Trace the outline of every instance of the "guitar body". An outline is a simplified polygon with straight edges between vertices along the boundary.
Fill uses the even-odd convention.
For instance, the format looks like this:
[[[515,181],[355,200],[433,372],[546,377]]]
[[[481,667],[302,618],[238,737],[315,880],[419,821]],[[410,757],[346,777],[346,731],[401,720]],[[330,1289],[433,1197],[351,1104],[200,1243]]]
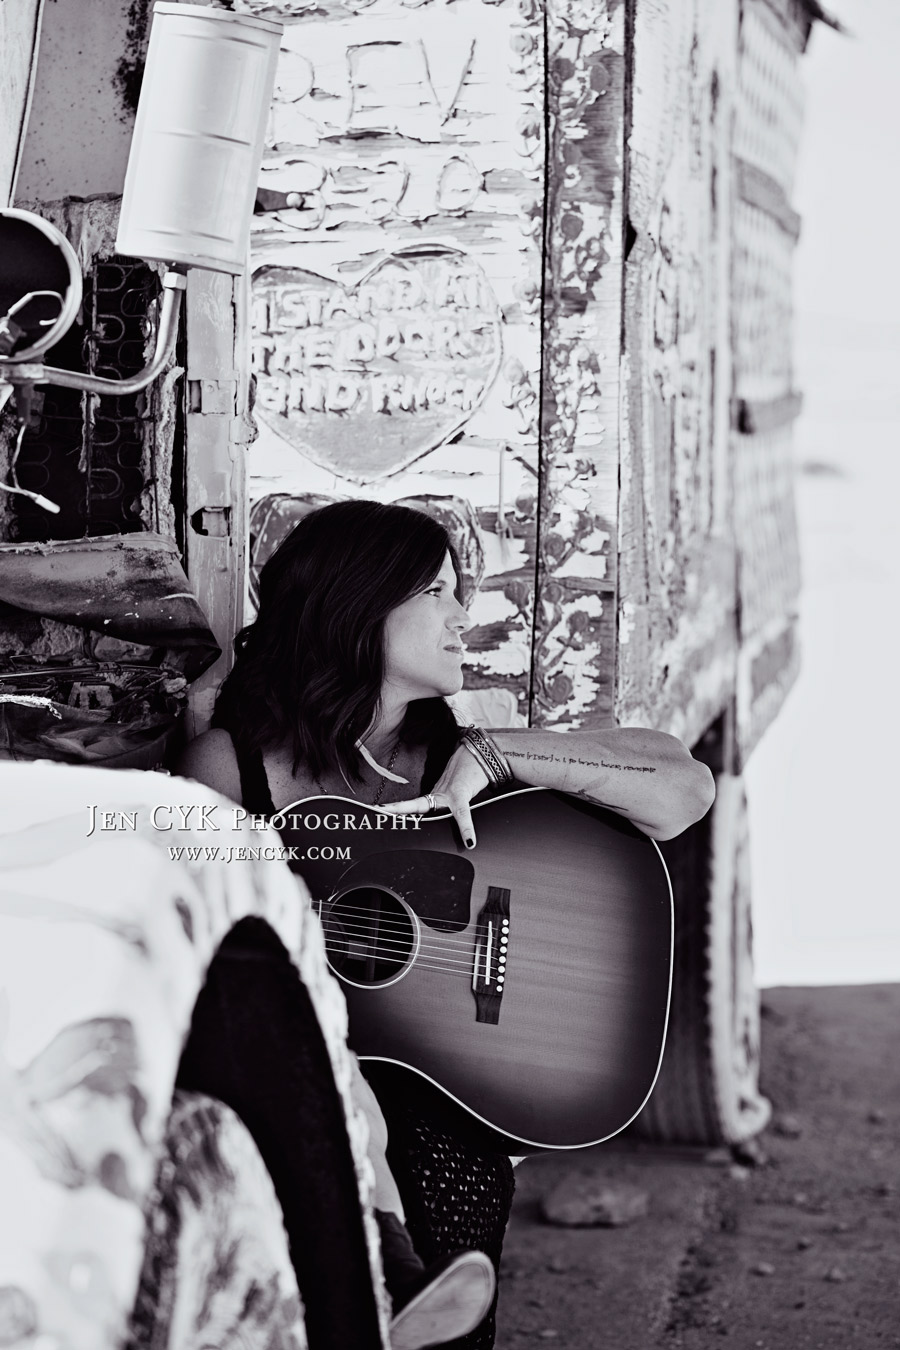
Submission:
[[[403,1066],[421,1075],[464,1108],[489,1144],[508,1152],[588,1146],[616,1134],[641,1110],[657,1076],[665,1039],[672,968],[672,898],[667,872],[654,842],[612,813],[552,791],[523,788],[476,804],[477,848],[465,851],[450,815],[397,818],[347,799],[318,797],[298,802],[275,818],[284,842],[297,851],[291,865],[308,884],[323,922],[330,965],[341,981],[350,1014],[350,1044],[362,1059]]]

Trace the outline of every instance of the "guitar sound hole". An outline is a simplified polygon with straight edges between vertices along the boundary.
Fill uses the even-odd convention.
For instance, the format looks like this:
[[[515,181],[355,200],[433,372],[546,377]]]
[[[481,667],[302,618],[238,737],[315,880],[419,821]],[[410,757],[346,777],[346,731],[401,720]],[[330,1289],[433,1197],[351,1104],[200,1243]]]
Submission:
[[[391,982],[400,976],[414,951],[417,939],[416,928],[409,911],[392,893],[375,887],[359,887],[343,893],[325,909],[322,915],[329,963],[337,975],[354,984],[371,986]]]

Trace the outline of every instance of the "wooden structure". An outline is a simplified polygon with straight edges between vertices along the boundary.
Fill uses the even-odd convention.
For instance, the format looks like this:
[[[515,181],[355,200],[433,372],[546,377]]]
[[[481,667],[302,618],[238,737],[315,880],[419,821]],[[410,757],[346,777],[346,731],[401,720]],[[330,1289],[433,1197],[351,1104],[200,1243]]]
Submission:
[[[676,863],[685,869],[682,991],[694,1012],[676,1012],[671,1044],[697,1071],[697,1093],[685,1103],[662,1080],[655,1133],[739,1139],[759,1128],[767,1112],[755,1089],[757,1044],[739,772],[784,699],[796,672],[797,559],[789,440],[799,404],[791,369],[790,269],[799,223],[790,202],[802,107],[796,67],[819,6],[807,0],[361,0],[243,0],[235,7],[286,23],[258,199],[250,286],[191,275],[185,341],[170,377],[133,411],[143,488],[127,528],[157,528],[178,538],[190,577],[224,650],[241,618],[246,553],[256,567],[300,513],[326,500],[357,495],[410,503],[442,515],[461,546],[472,593],[467,684],[494,718],[565,729],[644,723],[674,732],[705,755],[720,776],[720,807]],[[91,172],[55,152],[37,94],[55,86],[39,60],[31,118],[21,155],[16,200],[66,226],[89,273],[110,254],[121,141],[141,52],[135,14],[108,0],[105,100],[98,102]],[[226,655],[194,692],[192,726],[203,729]],[[26,510],[6,504],[5,538],[35,538]],[[86,443],[100,450],[94,399],[82,410]],[[22,482],[43,453],[36,433],[20,467]],[[51,6],[44,18],[46,53],[55,51],[47,27],[65,22]],[[89,358],[107,337],[85,322]],[[256,430],[249,417],[251,344]]]
[[[568,727],[643,722],[668,728],[692,744],[732,704],[737,712],[728,767],[738,769],[779,705],[795,671],[793,627],[797,586],[788,430],[798,405],[791,383],[789,274],[798,221],[789,205],[799,113],[794,66],[810,22],[800,6],[645,3],[458,4],[414,6],[379,0],[365,7],[336,4],[298,16],[294,5],[253,6],[288,22],[262,180],[254,253],[253,335],[261,437],[251,462],[251,492],[454,499],[472,507],[485,564],[473,609],[468,686],[510,691],[530,724]]]

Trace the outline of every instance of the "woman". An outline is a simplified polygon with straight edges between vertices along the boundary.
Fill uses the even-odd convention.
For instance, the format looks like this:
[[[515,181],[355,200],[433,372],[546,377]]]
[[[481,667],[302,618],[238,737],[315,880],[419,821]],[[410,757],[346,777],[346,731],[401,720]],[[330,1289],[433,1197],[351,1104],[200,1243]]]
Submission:
[[[713,801],[712,776],[676,738],[649,730],[617,729],[579,733],[516,729],[464,734],[445,700],[462,689],[463,636],[470,623],[461,599],[459,562],[444,528],[424,514],[399,506],[360,501],[333,504],[312,512],[290,534],[261,571],[259,617],[237,637],[237,660],[218,697],[213,728],[190,745],[181,770],[256,811],[271,813],[308,795],[341,795],[401,813],[450,809],[467,848],[477,846],[470,802],[482,789],[509,779],[579,794],[624,816],[653,838],[668,839],[701,817]],[[387,1126],[389,1170],[375,1157],[380,1207],[406,1219],[419,1257],[429,1263],[461,1249],[482,1249],[497,1264],[514,1188],[508,1159],[483,1155],[458,1134],[444,1111],[414,1082],[404,1091],[378,1089]],[[493,1344],[493,1316],[463,1343],[472,1350],[485,1350]],[[368,1105],[376,1134],[383,1129],[376,1107]]]

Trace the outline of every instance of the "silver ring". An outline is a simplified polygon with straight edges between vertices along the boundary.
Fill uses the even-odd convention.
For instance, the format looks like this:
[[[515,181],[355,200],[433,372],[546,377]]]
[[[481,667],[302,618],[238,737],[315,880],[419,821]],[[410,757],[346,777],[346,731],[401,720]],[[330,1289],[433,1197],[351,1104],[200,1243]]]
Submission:
[[[427,812],[434,812],[436,809],[436,803],[433,794],[429,793],[425,794],[428,805],[427,808]]]

